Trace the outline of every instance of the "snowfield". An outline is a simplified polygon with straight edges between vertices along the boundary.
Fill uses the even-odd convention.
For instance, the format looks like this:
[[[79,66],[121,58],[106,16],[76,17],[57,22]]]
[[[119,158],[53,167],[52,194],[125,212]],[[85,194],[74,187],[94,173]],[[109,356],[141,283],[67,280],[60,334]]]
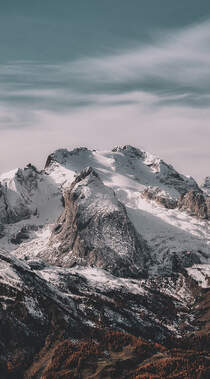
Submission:
[[[167,196],[174,199],[178,199],[183,190],[198,189],[196,182],[191,178],[178,174],[172,166],[168,165],[159,158],[135,148],[128,146],[115,148],[111,151],[99,152],[81,148],[70,151],[63,149],[57,150],[48,159],[45,170],[38,172],[29,167],[22,170],[14,170],[9,173],[0,176],[0,180],[4,196],[10,208],[15,210],[17,215],[21,215],[22,208],[27,211],[25,218],[12,222],[5,223],[3,236],[0,240],[0,245],[18,258],[32,260],[36,259],[47,247],[53,225],[63,210],[62,194],[65,190],[70,188],[71,184],[82,169],[91,166],[98,174],[105,186],[109,187],[107,191],[114,190],[117,199],[125,205],[129,218],[139,233],[147,243],[150,249],[152,262],[148,273],[152,276],[169,274],[174,262],[172,258],[175,251],[181,261],[187,261],[188,273],[203,287],[209,286],[210,258],[209,246],[210,242],[210,236],[209,221],[196,218],[178,209],[167,209],[153,201],[143,198],[142,193],[147,186],[158,187]],[[115,205],[107,202],[106,189],[103,196],[93,189],[89,205],[94,214],[94,198],[99,207],[106,211]],[[11,237],[17,234],[22,227],[35,225],[29,230],[27,239],[16,245],[11,242]],[[114,283],[114,278],[110,279],[104,274],[100,273],[100,280],[97,282],[97,270],[93,268],[87,268],[90,278],[94,277],[98,286],[105,282]],[[5,210],[0,196],[0,209]]]

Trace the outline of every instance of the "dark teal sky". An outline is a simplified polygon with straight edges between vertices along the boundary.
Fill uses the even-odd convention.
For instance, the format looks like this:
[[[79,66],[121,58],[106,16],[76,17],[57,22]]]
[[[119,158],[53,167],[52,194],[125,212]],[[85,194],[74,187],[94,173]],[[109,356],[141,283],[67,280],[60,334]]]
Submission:
[[[197,23],[207,19],[210,15],[210,5],[208,0],[184,0],[180,1],[166,0],[108,0],[104,1],[96,0],[21,0],[1,0],[0,25],[1,62],[7,62],[11,60],[37,60],[54,62],[74,59],[80,56],[105,53],[112,49],[128,47],[132,44],[145,42],[154,38],[154,33],[160,31],[168,34],[168,29],[184,27],[193,23]]]
[[[23,165],[32,160],[35,164],[42,165],[46,155],[52,150],[60,146],[72,147],[78,145],[85,145],[98,148],[109,148],[113,145],[131,143],[156,153],[175,165],[179,169],[195,176],[200,180],[202,176],[210,175],[209,162],[210,155],[207,140],[210,136],[209,120],[210,112],[210,0],[182,0],[175,2],[171,0],[68,0],[4,1],[0,0],[0,85],[0,149],[1,153],[0,171]],[[9,149],[9,158],[4,159]]]

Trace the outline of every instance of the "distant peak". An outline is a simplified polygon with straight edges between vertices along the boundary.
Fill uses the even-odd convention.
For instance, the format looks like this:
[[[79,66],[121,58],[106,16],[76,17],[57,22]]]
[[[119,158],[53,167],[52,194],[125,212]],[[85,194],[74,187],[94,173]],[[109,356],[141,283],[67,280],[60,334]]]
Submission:
[[[57,161],[58,163],[62,163],[69,154],[69,151],[66,149],[57,149],[56,151],[52,153],[48,156],[46,161],[45,168],[49,167],[52,163]]]
[[[58,149],[54,152],[49,155],[46,162],[45,167],[46,168],[50,166],[53,162],[57,162],[61,164],[65,163],[67,159],[74,155],[78,155],[85,152],[85,153],[89,152],[89,149],[85,147],[79,147],[74,149],[70,151],[68,149],[64,148]]]
[[[15,177],[22,177],[27,175],[30,176],[35,175],[40,173],[35,166],[30,163],[28,164],[27,165],[27,166],[22,169],[18,168],[15,174]]]
[[[127,154],[132,155],[138,158],[144,158],[145,156],[145,152],[140,150],[140,149],[137,148],[130,145],[126,145],[122,146],[117,146],[112,149],[112,152],[118,152],[129,153]]]

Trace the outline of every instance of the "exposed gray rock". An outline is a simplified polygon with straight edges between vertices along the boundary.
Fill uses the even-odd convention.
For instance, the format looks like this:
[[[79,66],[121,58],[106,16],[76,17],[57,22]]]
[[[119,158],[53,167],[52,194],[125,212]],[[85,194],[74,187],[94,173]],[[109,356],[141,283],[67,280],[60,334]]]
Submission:
[[[22,229],[15,234],[13,235],[11,239],[11,243],[16,244],[20,244],[20,243],[25,241],[25,240],[29,239],[29,235],[27,229],[23,227]]]
[[[194,191],[190,191],[184,195],[181,196],[178,205],[181,210],[185,210],[189,212],[193,215],[203,219],[208,219],[208,210],[205,195],[201,192]]]
[[[48,156],[45,165],[45,169],[47,169],[53,162],[57,162],[61,164],[65,164],[71,157],[79,154],[82,152],[87,152],[89,151],[88,148],[84,147],[78,147],[80,148],[76,148],[71,151],[70,151],[66,149],[59,149],[52,153]]]
[[[209,176],[205,178],[204,182],[201,187],[202,187],[203,190],[208,193],[209,191],[210,193],[210,177]]]
[[[40,172],[36,169],[36,167],[29,163],[24,169],[18,169],[15,175],[15,181],[19,183],[18,184],[22,186],[29,192],[36,190],[38,186],[39,176]]]
[[[31,215],[36,213],[36,208],[31,207],[31,193],[37,190],[38,182],[40,179],[40,174],[34,166],[29,164],[23,169],[18,169],[14,175],[14,177],[12,177],[0,184],[0,221],[4,224],[16,223],[21,220],[29,218]]]
[[[44,171],[40,172],[33,165],[29,164],[23,169],[18,169],[1,176],[0,189],[0,224],[4,225],[7,224],[13,224],[23,220],[27,220],[33,216],[40,218],[40,226],[46,221],[55,221],[62,209],[62,192],[58,185]],[[0,237],[4,234],[0,233]]]
[[[210,219],[210,196],[208,196],[206,197],[206,201],[207,209],[208,219]]]
[[[153,187],[149,186],[143,191],[142,196],[143,197],[149,200],[154,200],[154,201],[168,209],[172,209],[176,208],[178,203],[176,199],[171,198],[168,194],[163,191],[158,187]]]
[[[142,192],[141,196],[149,200],[152,200],[168,209],[174,209],[178,207],[181,210],[190,212],[191,215],[204,219],[209,219],[210,213],[210,197],[206,196],[200,191],[190,191],[181,195],[179,200],[171,198],[169,194],[165,192],[158,187],[153,187],[149,186]]]
[[[42,260],[31,261],[25,260],[27,261],[27,265],[33,270],[39,271],[40,270],[44,269],[46,266],[45,262],[41,261]]]
[[[0,183],[0,221],[3,225],[4,224],[14,223],[22,219],[26,219],[30,217],[31,213],[25,202],[20,197],[17,193],[9,188],[8,188],[7,184],[4,184],[4,185]]]
[[[206,202],[208,213],[208,219],[210,219],[210,177],[208,177],[210,176],[206,177],[204,182],[201,186],[202,189],[206,197]]]
[[[52,263],[67,266],[72,266],[75,264],[89,265],[99,267],[107,270],[119,276],[132,276],[136,277],[146,275],[147,262],[149,258],[148,250],[144,241],[136,231],[133,225],[129,219],[125,208],[116,198],[113,190],[105,186],[95,171],[90,167],[80,173],[72,184],[70,190],[65,193],[65,210],[58,220],[54,228],[50,241],[50,247],[56,246],[54,252],[49,250],[47,259]]]
[[[146,157],[146,153],[143,151],[142,151],[139,149],[129,145],[124,145],[126,146],[117,146],[112,149],[112,152],[122,152],[127,154],[132,158],[140,158],[142,159]]]
[[[31,224],[24,226],[20,228],[17,232],[13,234],[10,240],[13,244],[17,245],[21,243],[30,238],[30,234],[34,231],[38,230],[38,227],[35,225],[29,225]]]
[[[1,239],[4,235],[4,225],[2,224],[0,224],[0,237]]]

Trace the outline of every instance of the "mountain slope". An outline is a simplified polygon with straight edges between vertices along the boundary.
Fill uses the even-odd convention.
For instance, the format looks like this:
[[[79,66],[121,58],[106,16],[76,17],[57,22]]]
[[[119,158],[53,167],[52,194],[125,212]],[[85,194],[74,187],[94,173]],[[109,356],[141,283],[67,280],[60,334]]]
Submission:
[[[1,297],[0,312],[1,322],[0,326],[1,338],[0,371],[4,378],[22,378],[25,371],[27,378],[39,378],[40,370],[54,377],[58,368],[55,362],[64,362],[64,351],[56,349],[65,342],[74,346],[76,350],[82,344],[95,343],[100,347],[104,336],[109,330],[122,331],[121,342],[117,342],[117,336],[116,331],[107,347],[111,354],[112,349],[119,343],[118,349],[123,349],[128,345],[132,345],[132,337],[123,337],[124,333],[128,332],[135,336],[158,342],[167,346],[178,346],[186,334],[198,333],[199,325],[195,316],[206,307],[202,305],[203,297],[197,303],[194,298],[203,295],[196,283],[186,275],[175,275],[171,277],[138,280],[118,278],[101,269],[87,268],[60,268],[33,261],[22,262],[6,252],[0,251],[0,289]],[[138,365],[131,365],[134,370],[140,363],[143,371],[143,364],[144,360],[154,354],[152,344],[146,350],[146,355],[139,355],[138,349]],[[206,352],[201,354],[207,361],[202,366],[208,368],[208,353],[204,347],[200,350]],[[74,350],[69,349],[65,353],[69,363],[73,358]],[[97,349],[91,353],[93,363],[98,361]],[[179,369],[182,365],[181,357],[185,354],[184,350],[179,352],[180,356]],[[165,350],[160,346],[156,346],[155,351],[159,353]],[[166,358],[172,357],[177,352],[167,352]],[[78,361],[74,366],[80,373],[81,368]],[[200,360],[195,365],[197,370],[202,367]],[[84,369],[88,367],[89,360],[83,365]],[[106,358],[105,350],[101,350],[101,354]],[[129,353],[125,350],[125,359],[129,357]],[[86,356],[83,347],[84,361]]]
[[[189,267],[195,264],[208,263],[210,236],[208,229],[208,221],[198,219],[178,208],[180,196],[190,193],[191,189],[202,197],[202,192],[194,180],[179,174],[169,165],[157,158],[130,146],[114,148],[112,152],[101,152],[91,151],[85,148],[74,149],[70,152],[64,149],[58,150],[48,157],[44,175],[54,182],[59,191],[69,191],[71,185],[80,170],[91,164],[99,177],[106,187],[111,187],[119,201],[126,207],[126,211],[130,220],[138,234],[145,240],[149,249],[149,269],[150,275],[169,274],[174,271],[179,271],[183,267]],[[49,258],[50,252],[49,237],[51,233],[51,227],[47,226],[42,231],[38,231],[38,237],[27,244],[23,244],[15,252],[18,257],[44,255]],[[155,189],[159,188],[164,194],[166,201],[178,203],[176,208],[168,209],[150,198],[145,198],[144,193],[148,186]],[[102,205],[102,212],[106,213],[106,204]],[[110,231],[114,227],[110,218]],[[12,249],[12,247],[5,244],[6,248]],[[54,253],[55,261],[57,259]]]
[[[71,151],[64,149],[57,150],[48,157],[45,168],[46,172],[50,174],[54,181],[62,186],[68,186],[73,180],[74,174],[79,172],[86,167],[90,166],[94,168],[99,172],[104,184],[113,187],[113,189],[121,187],[123,192],[130,187],[134,189],[142,189],[146,186],[158,186],[177,199],[181,194],[193,189],[197,191],[201,191],[193,178],[180,175],[174,168],[155,156],[128,145],[127,146],[114,148],[111,152],[100,152],[88,150],[87,148],[78,148]]]
[[[159,188],[168,201],[178,202],[179,198],[191,190],[201,193],[200,189],[193,179],[179,174],[169,165],[156,157],[130,146],[116,147],[110,152],[98,152],[89,150],[85,148],[80,148],[69,151],[65,149],[58,150],[48,157],[45,170],[38,174],[37,186],[33,186],[33,191],[27,193],[30,199],[29,214],[37,209],[37,215],[33,216],[27,221],[22,220],[11,227],[4,224],[6,237],[1,239],[2,247],[14,251],[14,246],[9,242],[22,234],[22,228],[27,225],[28,240],[33,239],[34,245],[29,242],[28,247],[23,244],[17,252],[18,256],[29,254],[35,256],[48,245],[49,236],[51,232],[48,225],[55,222],[62,211],[62,193],[69,189],[72,183],[81,170],[88,166],[93,166],[105,186],[113,188],[118,200],[122,202],[126,208],[129,217],[138,233],[147,241],[154,263],[151,267],[151,272],[162,272],[166,267],[166,272],[170,272],[174,255],[180,255],[180,261],[184,260],[187,266],[193,263],[198,264],[202,262],[207,263],[209,237],[207,223],[194,218],[184,212],[177,209],[166,209],[154,200],[144,198],[144,192],[146,188]],[[39,228],[37,232],[33,230],[28,230],[28,225],[45,225],[43,231]],[[22,194],[26,186],[23,180],[23,185],[16,190],[19,197],[23,198]],[[14,179],[7,180],[7,188],[16,180],[16,175]],[[23,172],[28,172],[27,167]]]
[[[44,223],[52,221],[58,215],[61,210],[61,203],[62,193],[50,177],[44,172],[40,172],[33,166],[30,164],[23,169],[17,169],[0,176],[0,222],[4,224],[11,224],[21,220],[35,216],[39,221],[39,223]]]
[[[205,207],[209,198],[206,190],[200,189],[194,180],[178,173],[175,169],[158,158],[131,146],[115,147],[111,152],[99,152],[81,148],[70,151],[63,149],[57,150],[48,157],[45,169],[39,172],[33,165],[0,176],[0,301],[1,335],[0,372],[5,378],[42,377],[64,377],[70,375],[94,375],[99,378],[104,376],[137,377],[152,376],[158,370],[163,377],[168,371],[172,375],[188,378],[186,371],[194,353],[198,359],[194,359],[194,371],[188,375],[208,375],[209,357],[209,287],[210,257],[209,250],[210,240],[209,223]],[[136,337],[163,344],[148,356],[149,361],[142,356],[137,360],[135,341],[124,336],[127,332]],[[108,330],[122,333],[122,344],[119,355],[113,355],[118,338],[116,333],[106,347],[101,342]],[[110,355],[111,362],[108,366],[106,354]],[[187,351],[188,344],[192,344],[192,352]],[[132,364],[132,371],[127,365]]]

